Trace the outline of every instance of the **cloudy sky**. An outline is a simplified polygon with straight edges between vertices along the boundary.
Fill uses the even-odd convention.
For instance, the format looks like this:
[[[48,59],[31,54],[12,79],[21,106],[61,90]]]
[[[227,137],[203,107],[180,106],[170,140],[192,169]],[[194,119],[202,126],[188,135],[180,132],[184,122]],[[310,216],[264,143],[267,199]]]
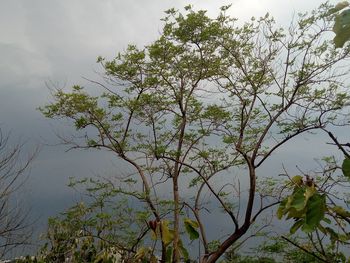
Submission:
[[[74,84],[87,84],[83,77],[96,78],[96,72],[102,71],[95,62],[98,54],[111,59],[118,51],[123,50],[130,43],[142,46],[148,44],[158,36],[162,26],[160,19],[163,15],[163,11],[172,7],[180,9],[187,4],[193,4],[196,9],[207,9],[210,15],[216,15],[220,6],[233,3],[230,13],[244,21],[253,16],[259,16],[269,12],[282,24],[287,24],[295,12],[310,10],[320,4],[320,0],[233,0],[229,1],[213,0],[182,1],[177,0],[34,0],[1,0],[0,14],[0,127],[6,131],[11,131],[13,137],[26,141],[29,148],[35,145],[41,145],[41,151],[33,165],[26,189],[27,200],[35,216],[45,218],[49,215],[54,215],[72,202],[70,190],[65,186],[70,176],[92,176],[96,174],[113,174],[114,167],[112,157],[100,152],[65,152],[65,146],[48,146],[57,142],[54,132],[58,130],[70,130],[61,123],[45,120],[35,108],[51,100],[47,85],[55,85],[59,87],[69,87]],[[296,155],[300,156],[300,145],[292,144],[285,153],[286,162],[294,162]],[[303,149],[304,156],[313,156],[312,149]],[[324,143],[322,137],[319,142]]]

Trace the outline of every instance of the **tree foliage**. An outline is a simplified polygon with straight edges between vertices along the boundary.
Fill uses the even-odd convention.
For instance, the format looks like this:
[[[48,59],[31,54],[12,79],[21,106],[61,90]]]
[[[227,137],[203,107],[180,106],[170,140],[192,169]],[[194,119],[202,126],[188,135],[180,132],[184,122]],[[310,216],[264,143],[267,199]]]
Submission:
[[[347,42],[350,38],[350,9],[348,9],[344,10],[343,9],[349,6],[349,3],[346,1],[342,1],[344,2],[340,2],[334,7],[329,10],[329,14],[338,13],[341,9],[343,11],[336,15],[335,20],[334,26],[333,27],[333,31],[336,35],[334,38],[334,43],[336,47],[340,48],[344,46],[345,42]]]
[[[57,90],[53,95],[54,101],[40,109],[47,118],[66,118],[71,120],[81,138],[65,138],[64,142],[69,143],[74,148],[104,149],[113,153],[134,171],[127,179],[134,182],[134,190],[127,192],[149,208],[150,220],[143,225],[150,233],[154,232],[156,245],[150,250],[140,244],[135,257],[140,260],[146,254],[158,255],[162,261],[177,262],[188,260],[181,232],[186,229],[191,240],[199,238],[201,249],[200,262],[215,262],[234,244],[240,240],[264,211],[279,203],[282,192],[277,191],[276,195],[259,193],[257,187],[257,176],[264,177],[260,172],[262,166],[276,151],[294,138],[310,131],[325,131],[333,125],[347,125],[349,116],[345,114],[349,100],[349,90],[346,81],[349,69],[343,66],[343,61],[349,58],[350,44],[344,44],[343,48],[336,48],[329,37],[337,12],[329,12],[331,6],[324,4],[310,13],[300,14],[287,30],[277,27],[273,18],[268,15],[240,25],[236,20],[227,15],[228,6],[222,7],[217,18],[210,18],[204,10],[196,11],[187,5],[184,13],[171,9],[166,12],[163,30],[159,38],[149,45],[142,48],[131,45],[112,60],[99,57],[98,61],[104,70],[104,82],[98,82],[104,91],[100,96],[91,96],[82,86],[74,86],[71,91]],[[325,217],[325,195],[303,181],[298,181],[290,198],[282,201],[280,216],[286,215],[297,219],[297,226],[309,231],[314,230]],[[219,206],[231,223],[231,232],[224,237],[208,237],[205,215],[209,203]],[[214,248],[209,245],[215,240],[218,244]],[[323,207],[316,214],[315,207]],[[170,204],[164,209],[163,203]]]
[[[326,262],[318,251],[314,249],[314,242],[306,237],[297,236],[291,237],[287,236],[278,237],[274,236],[267,239],[247,253],[237,253],[237,251],[228,251],[225,255],[224,263],[241,263],[245,262],[254,263],[275,263],[279,262],[294,263],[319,263]],[[329,262],[344,262],[344,255],[341,253],[335,253],[334,249],[330,247],[325,247],[325,251],[331,260]]]
[[[116,262],[116,260],[123,260],[123,262],[134,262],[134,256],[136,253],[138,243],[148,231],[144,223],[149,218],[149,213],[141,207],[139,208],[132,207],[132,199],[125,197],[124,190],[117,188],[110,182],[94,179],[85,179],[78,181],[71,180],[70,187],[82,192],[83,201],[78,203],[70,208],[59,216],[49,219],[48,230],[45,237],[47,242],[41,250],[38,258],[44,262],[64,262],[68,260],[70,262]]]

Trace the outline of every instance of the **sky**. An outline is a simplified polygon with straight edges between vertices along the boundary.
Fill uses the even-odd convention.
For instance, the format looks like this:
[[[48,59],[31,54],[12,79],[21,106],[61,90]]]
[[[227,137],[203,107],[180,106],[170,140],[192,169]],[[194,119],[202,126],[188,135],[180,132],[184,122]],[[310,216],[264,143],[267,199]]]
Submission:
[[[116,171],[113,157],[103,152],[72,151],[66,152],[66,147],[59,145],[55,132],[70,132],[70,127],[65,123],[45,119],[36,108],[50,101],[49,86],[64,87],[68,88],[74,84],[87,85],[84,77],[94,79],[102,69],[95,63],[98,55],[111,59],[131,43],[143,47],[158,37],[162,27],[161,19],[164,15],[163,11],[173,7],[180,9],[189,4],[193,5],[195,9],[206,9],[211,16],[216,16],[221,5],[233,4],[228,13],[244,21],[253,16],[261,16],[268,12],[274,16],[279,23],[286,25],[295,13],[312,9],[323,2],[316,0],[234,0],[230,1],[212,0],[183,1],[177,0],[50,0],[1,0],[0,21],[0,128],[11,133],[12,139],[26,142],[26,149],[29,153],[38,144],[41,150],[33,164],[26,186],[24,198],[38,222],[45,222],[47,217],[55,215],[74,202],[74,193],[66,187],[69,177],[94,176],[98,174],[112,174]],[[284,162],[294,163],[297,159],[302,160],[306,155],[311,161],[314,150],[301,148],[303,141],[298,144],[292,143],[283,154]],[[324,138],[320,137],[316,139],[320,145],[324,143]]]

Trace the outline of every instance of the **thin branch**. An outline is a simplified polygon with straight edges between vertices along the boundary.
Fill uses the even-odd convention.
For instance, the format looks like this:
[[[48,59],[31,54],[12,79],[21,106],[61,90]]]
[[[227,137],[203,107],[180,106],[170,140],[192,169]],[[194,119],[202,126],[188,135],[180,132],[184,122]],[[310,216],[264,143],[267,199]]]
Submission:
[[[298,248],[310,255],[311,255],[321,261],[327,263],[331,263],[331,262],[324,259],[320,257],[313,252],[309,251],[305,248],[301,246],[284,236],[282,236],[280,237],[293,245]]]

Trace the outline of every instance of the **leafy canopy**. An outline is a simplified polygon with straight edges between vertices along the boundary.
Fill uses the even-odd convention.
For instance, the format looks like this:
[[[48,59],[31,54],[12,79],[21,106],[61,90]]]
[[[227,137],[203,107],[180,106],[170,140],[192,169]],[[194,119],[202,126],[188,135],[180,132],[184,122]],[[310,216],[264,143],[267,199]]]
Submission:
[[[204,10],[196,11],[187,5],[184,13],[171,9],[166,12],[163,30],[159,38],[143,49],[131,44],[111,60],[99,56],[98,60],[104,71],[104,80],[99,83],[104,92],[94,97],[82,86],[74,86],[71,91],[56,90],[53,102],[41,108],[44,115],[50,118],[63,118],[71,120],[77,131],[76,137],[63,139],[74,148],[104,149],[113,153],[133,171],[121,181],[128,179],[134,186],[125,192],[147,207],[150,216],[143,226],[155,236],[151,248],[142,245],[143,236],[140,240],[135,258],[147,257],[151,261],[158,253],[161,259],[176,262],[189,259],[185,249],[187,240],[180,235],[185,230],[189,235],[189,242],[199,238],[203,253],[200,257],[203,262],[216,262],[231,245],[238,242],[254,223],[261,213],[279,202],[282,189],[275,189],[274,193],[258,193],[256,177],[263,177],[259,168],[290,140],[304,133],[316,130],[324,131],[332,125],[347,125],[347,116],[344,112],[349,102],[349,89],[345,81],[350,70],[340,66],[342,62],[350,57],[350,45],[345,43],[342,49],[335,47],[328,33],[333,28],[334,20],[341,9],[324,4],[310,13],[300,14],[287,30],[277,27],[273,18],[267,15],[240,25],[226,13],[229,7],[223,7],[217,18],[210,18]],[[283,200],[278,215],[296,218],[295,230],[299,228],[309,232],[320,227],[321,220],[326,220],[325,196],[311,185],[305,185],[301,178],[294,178],[296,186],[291,196]],[[205,213],[211,207],[219,207],[231,224],[230,231],[225,237],[207,237]],[[344,172],[349,171],[346,162]]]

